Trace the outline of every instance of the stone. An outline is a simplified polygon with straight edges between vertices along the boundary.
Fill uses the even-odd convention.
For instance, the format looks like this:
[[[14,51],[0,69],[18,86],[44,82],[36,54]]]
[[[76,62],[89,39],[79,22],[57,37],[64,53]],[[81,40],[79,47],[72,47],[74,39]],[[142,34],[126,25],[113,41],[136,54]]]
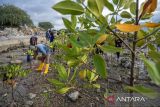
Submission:
[[[98,97],[95,98],[97,99],[95,100],[100,101]]]
[[[115,75],[115,76],[108,79],[108,81],[112,83],[116,83],[122,81],[122,79],[120,75]]]
[[[5,97],[9,94],[5,93],[5,94],[1,96],[4,97]]]
[[[141,72],[140,71],[138,78],[141,79],[145,79],[146,78],[145,73]]]
[[[120,75],[118,75],[117,79],[118,81],[122,81],[122,79]]]
[[[15,87],[15,89],[14,94],[13,94],[16,101],[23,101],[22,97],[26,97],[27,95],[27,91],[25,87],[23,85],[19,84]]]
[[[32,99],[36,97],[36,94],[32,93],[29,93],[29,98]]]
[[[49,91],[45,90],[44,89],[43,93],[47,93]]]
[[[141,70],[138,75],[138,79],[149,79],[149,76],[146,70]]]
[[[26,106],[29,105],[27,106],[32,106],[33,105],[33,101],[27,101],[25,102]]]
[[[20,64],[24,61],[20,60],[13,60],[9,62],[12,64]]]
[[[120,60],[120,65],[125,68],[131,68],[131,65],[130,58],[126,57],[122,57]]]
[[[108,82],[113,83],[117,83],[117,81],[113,79],[108,79]]]
[[[71,101],[76,101],[78,98],[80,94],[78,91],[76,91],[74,92],[69,94],[68,97]]]
[[[9,39],[5,36],[0,36],[0,41],[8,40]]]

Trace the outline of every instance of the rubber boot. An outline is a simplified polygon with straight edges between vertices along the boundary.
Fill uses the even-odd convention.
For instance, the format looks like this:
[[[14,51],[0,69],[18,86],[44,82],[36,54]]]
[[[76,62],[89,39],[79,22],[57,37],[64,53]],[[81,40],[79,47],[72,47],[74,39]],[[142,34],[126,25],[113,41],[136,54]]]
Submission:
[[[48,73],[49,65],[50,64],[46,64],[45,66],[44,75],[46,75]]]
[[[39,66],[36,70],[38,71],[42,71],[44,65],[45,64],[41,62]]]

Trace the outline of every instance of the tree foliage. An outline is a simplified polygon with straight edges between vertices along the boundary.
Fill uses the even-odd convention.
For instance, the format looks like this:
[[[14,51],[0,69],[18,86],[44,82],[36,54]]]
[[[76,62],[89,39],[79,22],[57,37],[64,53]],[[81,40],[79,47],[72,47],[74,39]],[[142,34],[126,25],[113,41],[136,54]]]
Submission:
[[[7,26],[16,27],[20,26],[25,25],[25,24],[30,26],[34,24],[33,23],[32,20],[31,20],[29,15],[23,10],[13,5],[0,5],[0,26]]]
[[[46,30],[51,29],[49,28],[53,28],[53,24],[49,22],[39,22],[38,26]]]

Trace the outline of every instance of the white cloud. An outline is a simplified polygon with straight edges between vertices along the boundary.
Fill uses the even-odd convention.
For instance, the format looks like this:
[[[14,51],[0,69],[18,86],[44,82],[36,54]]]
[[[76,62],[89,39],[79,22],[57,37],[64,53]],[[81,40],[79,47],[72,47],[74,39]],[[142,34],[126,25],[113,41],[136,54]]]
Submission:
[[[20,8],[24,10],[28,13],[35,24],[38,25],[38,22],[47,21],[49,21],[54,24],[54,25],[56,29],[63,28],[64,26],[62,21],[62,17],[66,17],[62,15],[55,11],[51,8],[53,5],[60,1],[61,0],[0,0],[0,4],[11,4],[15,5]]]

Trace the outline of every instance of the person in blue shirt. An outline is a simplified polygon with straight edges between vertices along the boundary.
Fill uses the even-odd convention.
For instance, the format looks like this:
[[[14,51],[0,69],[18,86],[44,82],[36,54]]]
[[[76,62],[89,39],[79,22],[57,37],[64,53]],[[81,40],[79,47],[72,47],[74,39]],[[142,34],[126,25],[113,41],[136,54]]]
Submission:
[[[36,46],[37,50],[35,52],[35,56],[34,54],[35,58],[40,52],[42,54],[41,59],[40,58],[41,62],[39,66],[36,70],[38,71],[42,71],[44,67],[45,67],[45,68],[43,73],[46,74],[48,73],[49,65],[49,59],[51,54],[49,46],[48,46],[44,44],[37,44]]]

